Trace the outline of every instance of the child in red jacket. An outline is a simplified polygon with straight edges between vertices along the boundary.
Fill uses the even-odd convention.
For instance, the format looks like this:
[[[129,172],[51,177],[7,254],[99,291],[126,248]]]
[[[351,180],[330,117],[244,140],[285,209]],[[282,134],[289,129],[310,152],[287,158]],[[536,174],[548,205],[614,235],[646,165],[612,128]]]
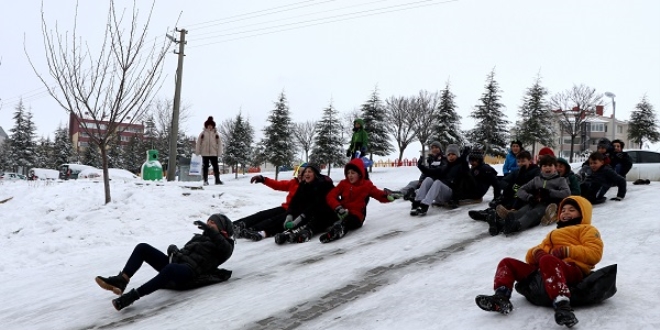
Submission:
[[[327,203],[336,213],[339,219],[328,232],[320,235],[320,242],[325,243],[339,239],[345,235],[349,230],[353,230],[362,227],[366,214],[366,207],[369,197],[373,198],[382,203],[390,202],[396,199],[397,197],[377,188],[367,177],[363,161],[357,158],[350,161],[344,168],[345,179],[340,181],[338,185],[329,192],[326,198]]]

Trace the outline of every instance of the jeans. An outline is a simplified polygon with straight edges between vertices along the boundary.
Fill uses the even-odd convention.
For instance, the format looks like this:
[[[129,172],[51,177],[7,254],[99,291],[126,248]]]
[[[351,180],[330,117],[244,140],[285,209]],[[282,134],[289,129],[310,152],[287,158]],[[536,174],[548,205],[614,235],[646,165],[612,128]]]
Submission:
[[[167,255],[146,243],[139,243],[134,249],[125,266],[122,272],[130,278],[136,273],[144,261],[159,273],[137,289],[140,297],[150,294],[159,289],[163,288],[168,282],[173,281],[177,283],[181,283],[190,280],[194,277],[194,272],[188,265],[182,264],[177,264],[169,263],[169,259]]]

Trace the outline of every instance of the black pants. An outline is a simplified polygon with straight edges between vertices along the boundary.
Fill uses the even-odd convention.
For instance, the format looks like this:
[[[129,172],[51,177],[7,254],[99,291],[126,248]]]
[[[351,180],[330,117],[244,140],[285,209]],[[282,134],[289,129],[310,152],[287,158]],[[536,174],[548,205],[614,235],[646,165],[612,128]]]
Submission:
[[[544,203],[539,203],[532,206],[528,204],[513,213],[514,218],[520,223],[519,231],[534,227],[539,225],[544,214],[548,204]]]
[[[235,221],[235,222],[243,222],[246,228],[250,228],[255,231],[265,231],[268,237],[273,236],[284,231],[284,222],[286,218],[286,209],[280,206],[274,208],[263,210]]]
[[[610,188],[610,186],[591,183],[584,183],[580,185],[581,192],[581,196],[587,199],[593,204],[598,204],[603,203],[605,199],[605,195]]]
[[[344,225],[344,232],[346,233],[353,230],[361,228],[363,225],[363,221],[362,221],[356,216],[352,214],[347,215],[342,221]]]
[[[208,180],[208,172],[209,160],[211,164],[212,165],[216,183],[220,183],[219,174],[220,176],[218,161],[218,157],[214,156],[204,156],[202,157],[203,163],[202,170],[203,174],[203,178],[206,183]]]
[[[122,272],[130,278],[136,273],[144,261],[159,273],[137,289],[140,296],[145,296],[165,287],[168,282],[173,281],[178,284],[191,280],[194,276],[194,272],[188,265],[169,263],[169,259],[167,255],[146,243],[139,243],[134,249],[125,266]]]

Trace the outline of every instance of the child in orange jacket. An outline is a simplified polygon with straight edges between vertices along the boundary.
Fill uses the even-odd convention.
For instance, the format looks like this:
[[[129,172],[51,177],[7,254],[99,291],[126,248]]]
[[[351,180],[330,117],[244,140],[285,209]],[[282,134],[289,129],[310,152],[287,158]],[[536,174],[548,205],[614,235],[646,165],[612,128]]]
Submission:
[[[329,192],[326,198],[327,203],[336,213],[339,219],[328,232],[320,235],[320,242],[325,243],[339,239],[345,235],[350,230],[358,229],[362,226],[366,216],[366,207],[369,197],[373,198],[382,203],[387,203],[396,199],[397,197],[377,188],[367,177],[363,161],[356,157],[345,166],[344,171],[346,178],[340,181],[338,185]]]
[[[513,308],[510,298],[514,282],[525,279],[535,271],[539,271],[545,284],[545,291],[553,302],[555,310],[555,320],[557,324],[571,327],[578,322],[570,305],[570,286],[578,283],[593,270],[596,264],[601,260],[603,252],[603,243],[597,229],[591,225],[592,205],[587,199],[579,196],[571,196],[562,200],[559,207],[560,213],[557,228],[549,233],[539,245],[530,249],[526,255],[526,262],[511,258],[502,259],[497,268],[494,281],[495,294],[491,296],[485,295],[476,296],[476,304],[485,311],[496,311],[507,315]]]

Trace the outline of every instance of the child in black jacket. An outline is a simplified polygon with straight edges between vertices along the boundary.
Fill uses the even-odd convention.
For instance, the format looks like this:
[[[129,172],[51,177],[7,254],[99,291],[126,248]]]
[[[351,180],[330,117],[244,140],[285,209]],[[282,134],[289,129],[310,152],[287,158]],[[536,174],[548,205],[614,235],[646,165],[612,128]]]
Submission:
[[[605,193],[614,185],[618,186],[617,196],[610,199],[616,201],[622,201],[626,194],[626,179],[617,173],[609,166],[604,164],[605,160],[604,155],[598,152],[593,152],[588,159],[589,165],[582,168],[580,172],[581,180],[581,196],[586,198],[593,204],[599,204],[606,201]]]
[[[232,222],[223,214],[215,214],[210,216],[206,223],[195,220],[194,224],[203,230],[203,234],[197,234],[180,249],[175,245],[169,245],[166,254],[146,243],[141,243],[136,246],[122,271],[116,276],[103,277],[97,276],[95,280],[99,286],[121,296],[111,301],[113,305],[117,310],[123,309],[142,297],[152,293],[157,290],[164,288],[171,282],[180,285],[194,281],[201,276],[214,273],[219,265],[229,259],[233,252],[234,247],[233,230]],[[131,278],[145,261],[158,272],[156,276],[141,286],[126,293],[124,291]]]

